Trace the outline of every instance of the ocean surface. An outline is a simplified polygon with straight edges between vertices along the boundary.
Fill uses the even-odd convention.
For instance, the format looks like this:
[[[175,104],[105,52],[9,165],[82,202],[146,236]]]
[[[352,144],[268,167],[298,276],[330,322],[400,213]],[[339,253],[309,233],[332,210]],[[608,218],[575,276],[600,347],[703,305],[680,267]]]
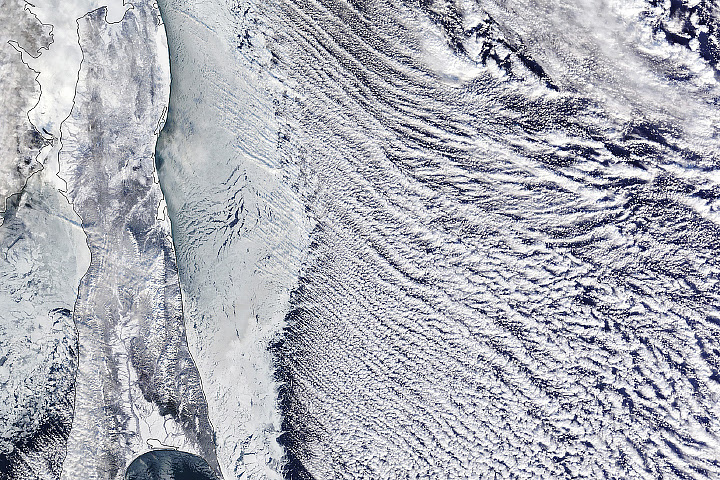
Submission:
[[[458,478],[577,479],[720,479],[720,306],[719,272],[720,119],[718,79],[720,6],[715,1],[335,0],[162,2],[173,75],[167,124],[157,143],[158,172],[172,224],[186,309],[189,341],[203,381],[225,475],[241,478],[342,479]]]

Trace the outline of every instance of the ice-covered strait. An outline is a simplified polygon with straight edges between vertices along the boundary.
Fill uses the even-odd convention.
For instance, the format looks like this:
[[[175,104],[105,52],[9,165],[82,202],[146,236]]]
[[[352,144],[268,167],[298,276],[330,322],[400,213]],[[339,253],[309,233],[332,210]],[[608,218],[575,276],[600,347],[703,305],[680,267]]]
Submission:
[[[718,8],[714,1],[379,1],[292,0],[190,3],[161,1],[171,49],[173,81],[168,122],[158,144],[159,174],[168,203],[189,312],[188,334],[203,379],[224,472],[259,479],[282,467],[287,478],[347,479],[442,478],[720,478],[720,324],[718,276]],[[280,462],[272,439],[279,433],[286,457]],[[273,382],[266,376],[272,364],[279,391],[276,411]]]

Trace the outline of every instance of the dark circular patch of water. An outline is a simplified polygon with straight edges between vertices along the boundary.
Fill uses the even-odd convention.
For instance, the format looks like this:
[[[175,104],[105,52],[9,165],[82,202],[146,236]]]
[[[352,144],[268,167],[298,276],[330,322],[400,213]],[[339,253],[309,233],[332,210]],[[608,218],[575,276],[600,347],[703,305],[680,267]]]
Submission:
[[[138,457],[128,466],[125,476],[125,480],[221,480],[213,471],[205,459],[196,455],[175,450],[154,450]]]

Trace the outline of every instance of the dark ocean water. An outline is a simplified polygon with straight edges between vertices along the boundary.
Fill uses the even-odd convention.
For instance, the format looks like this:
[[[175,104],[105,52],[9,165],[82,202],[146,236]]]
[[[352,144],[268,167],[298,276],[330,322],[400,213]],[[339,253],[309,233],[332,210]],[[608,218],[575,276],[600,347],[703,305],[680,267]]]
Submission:
[[[180,451],[172,450],[155,450],[146,453],[137,458],[129,465],[125,474],[125,480],[217,480],[218,478],[208,463],[201,457]]]

